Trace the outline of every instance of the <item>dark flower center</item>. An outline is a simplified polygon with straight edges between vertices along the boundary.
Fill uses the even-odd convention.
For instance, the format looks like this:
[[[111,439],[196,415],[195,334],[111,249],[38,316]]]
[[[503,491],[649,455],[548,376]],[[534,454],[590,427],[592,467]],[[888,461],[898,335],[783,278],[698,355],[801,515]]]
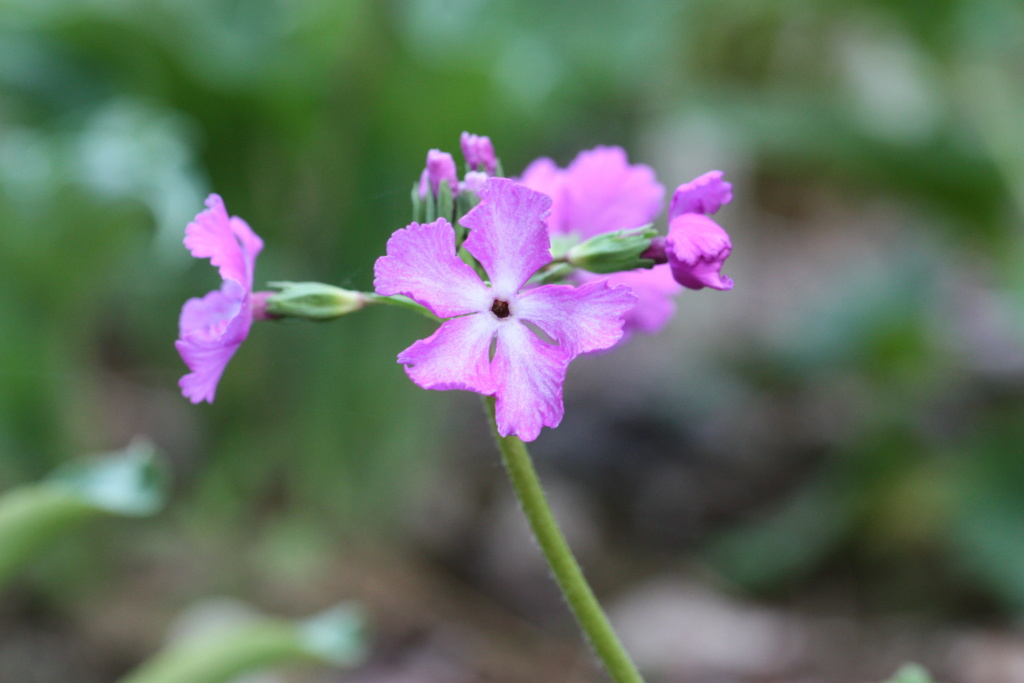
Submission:
[[[501,320],[510,316],[509,305],[506,301],[495,299],[492,306],[491,311]]]

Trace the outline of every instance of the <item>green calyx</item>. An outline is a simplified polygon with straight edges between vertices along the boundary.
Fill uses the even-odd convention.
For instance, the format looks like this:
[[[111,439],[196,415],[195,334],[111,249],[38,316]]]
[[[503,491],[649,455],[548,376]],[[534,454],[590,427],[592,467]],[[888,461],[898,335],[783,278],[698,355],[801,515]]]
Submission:
[[[653,237],[657,237],[657,232],[650,224],[641,227],[600,234],[570,248],[565,255],[566,261],[574,267],[594,273],[603,274],[653,267],[655,260],[640,257],[650,248]]]
[[[366,303],[366,296],[360,292],[352,291],[317,282],[294,282],[283,281],[268,283],[268,286],[281,291],[271,294],[266,300],[266,313],[272,317],[292,317],[318,321],[331,320],[356,311],[364,307]]]

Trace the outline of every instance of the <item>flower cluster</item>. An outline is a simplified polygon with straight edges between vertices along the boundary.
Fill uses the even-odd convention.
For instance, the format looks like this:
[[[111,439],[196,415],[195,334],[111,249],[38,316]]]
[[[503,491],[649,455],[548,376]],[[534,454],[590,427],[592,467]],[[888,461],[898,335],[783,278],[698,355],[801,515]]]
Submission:
[[[194,402],[211,401],[221,374],[256,317],[296,316],[319,320],[350,313],[372,302],[416,307],[443,320],[432,336],[415,342],[397,356],[413,383],[430,390],[460,389],[495,397],[498,433],[533,441],[544,426],[557,427],[563,414],[562,387],[569,363],[578,355],[612,348],[631,332],[654,333],[664,327],[676,311],[673,296],[683,288],[731,290],[733,282],[720,271],[732,248],[728,234],[708,216],[732,200],[731,186],[717,170],[677,187],[670,202],[667,235],[659,238],[651,225],[661,211],[665,190],[648,166],[630,163],[621,147],[599,147],[582,153],[564,170],[545,157],[530,164],[518,179],[504,178],[490,138],[463,133],[460,142],[467,169],[461,181],[452,155],[432,149],[413,195],[415,222],[393,233],[375,267],[375,293],[363,294],[312,283],[283,283],[291,289],[276,294],[252,294],[252,271],[262,243],[241,219],[228,216],[219,197],[212,194],[204,211],[187,227],[185,243],[195,257],[211,258],[225,282],[220,290],[185,303],[177,347],[191,372],[181,380],[182,392]]]
[[[650,167],[640,164],[630,165],[624,150],[617,147],[599,147],[579,154],[567,168],[561,169],[550,159],[542,158],[531,163],[522,174],[519,182],[553,197],[554,203],[548,223],[550,234],[567,249],[572,245],[612,231],[639,227],[652,223],[661,212],[664,190]],[[731,184],[723,181],[721,172],[713,171],[676,189],[670,207],[670,231],[668,237],[657,239],[648,255],[658,266],[633,269],[610,275],[610,282],[629,286],[638,296],[637,306],[626,318],[626,332],[658,333],[669,321],[676,311],[674,297],[683,286],[694,289],[720,284],[717,289],[731,289],[732,281],[727,278],[712,284],[710,273],[719,271],[731,248],[728,234],[705,216],[731,201]],[[578,282],[590,281],[599,276],[578,270],[573,277]],[[689,271],[700,271],[703,280]]]
[[[525,440],[535,440],[542,426],[557,427],[562,417],[562,385],[569,362],[581,353],[610,348],[622,337],[622,316],[635,304],[635,295],[626,287],[612,287],[604,280],[577,287],[564,284],[524,288],[531,276],[551,261],[550,241],[544,220],[550,209],[551,198],[507,179],[489,178],[481,190],[481,202],[462,219],[462,225],[471,231],[463,246],[479,263],[489,279],[487,283],[457,255],[454,228],[443,218],[425,225],[414,223],[396,232],[387,243],[387,253],[375,265],[375,289],[381,296],[406,295],[446,320],[431,337],[417,342],[397,356],[413,381],[425,389],[462,389],[496,397],[496,417],[499,431],[504,437],[513,432]],[[530,322],[551,338],[552,343],[540,337],[526,324]],[[492,342],[496,341],[493,359],[489,356]]]

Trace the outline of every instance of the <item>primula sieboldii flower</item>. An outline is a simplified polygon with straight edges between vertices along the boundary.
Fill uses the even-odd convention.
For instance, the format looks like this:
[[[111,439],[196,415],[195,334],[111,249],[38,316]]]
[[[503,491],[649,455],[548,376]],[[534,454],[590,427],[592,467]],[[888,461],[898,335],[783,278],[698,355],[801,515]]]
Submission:
[[[489,137],[476,135],[463,132],[460,137],[460,146],[470,171],[482,172],[492,176],[496,173],[497,161],[493,145]]]
[[[438,193],[441,181],[447,181],[453,195],[458,195],[459,185],[456,164],[451,154],[435,149],[430,149],[427,155],[426,165],[420,177],[419,192],[420,198],[424,199],[432,193],[435,197]]]
[[[425,389],[459,389],[496,396],[496,420],[500,435],[515,434],[527,442],[536,438],[543,426],[557,427],[563,415],[562,386],[569,362],[579,354],[612,347],[622,336],[623,317],[633,306],[637,297],[626,287],[611,287],[604,278],[581,286],[551,285],[522,289],[536,271],[551,261],[549,236],[544,220],[551,206],[551,198],[507,179],[491,177],[480,190],[481,202],[460,220],[470,230],[463,246],[482,266],[490,280],[486,283],[456,253],[454,228],[443,218],[428,224],[413,223],[395,232],[388,242],[387,253],[375,264],[375,289],[380,296],[407,295],[442,318],[448,318],[433,335],[412,345],[397,356],[414,382]],[[526,323],[533,325],[553,340],[554,344],[541,339]]]
[[[541,158],[531,163],[523,173],[520,182],[551,197],[554,205],[548,223],[552,236],[569,235],[585,240],[599,234],[626,228],[635,228],[653,222],[661,212],[664,190],[650,167],[640,164],[629,164],[626,152],[619,147],[598,147],[581,153],[566,169],[560,169],[551,159]],[[608,277],[612,285],[623,284],[629,286],[638,296],[637,304],[627,317],[625,327],[627,332],[637,331],[652,334],[661,330],[675,313],[674,295],[680,291],[668,265],[658,265],[653,268],[621,272]],[[599,277],[588,273],[577,273],[576,279],[588,282]]]
[[[260,295],[252,292],[255,261],[264,243],[240,217],[228,215],[222,197],[212,193],[205,202],[208,208],[197,215],[194,221],[187,225],[184,244],[195,258],[207,258],[218,268],[223,281],[221,288],[210,292],[202,298],[193,298],[184,303],[179,322],[179,338],[174,344],[190,372],[178,381],[183,395],[193,403],[213,401],[219,380],[226,366],[248,334],[254,317],[254,308],[261,307]]]
[[[721,274],[721,268],[731,252],[731,241],[726,231],[708,216],[732,200],[732,184],[724,181],[722,171],[711,171],[688,183],[679,186],[674,193],[669,214],[669,230],[665,242],[665,252],[675,280],[687,288],[699,290],[705,287],[721,290],[731,290],[734,285],[733,280]]]

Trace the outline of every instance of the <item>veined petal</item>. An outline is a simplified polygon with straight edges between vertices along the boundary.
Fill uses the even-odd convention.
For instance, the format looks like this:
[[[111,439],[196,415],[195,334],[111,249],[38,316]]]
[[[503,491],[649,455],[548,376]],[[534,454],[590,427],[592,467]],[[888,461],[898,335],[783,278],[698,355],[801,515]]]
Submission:
[[[496,420],[498,431],[503,437],[513,433],[526,442],[536,439],[543,426],[556,427],[560,422],[564,411],[562,399],[562,386],[570,357],[565,354],[560,347],[546,344],[524,325],[513,319],[500,324],[497,335],[496,353],[492,362],[492,373],[497,385]]]
[[[489,309],[492,303],[492,297],[473,269],[456,255],[454,228],[443,217],[429,224],[412,223],[405,228],[397,230],[387,242],[387,255],[379,258],[374,267],[376,292],[383,296],[406,295],[428,308],[437,316],[446,318]]]
[[[558,208],[562,216],[565,232],[574,232],[586,239],[605,232],[641,226],[652,222],[661,212],[665,188],[657,181],[655,173],[650,167],[640,164],[631,165],[623,148],[602,146],[580,153],[566,170],[562,200],[565,205]]]
[[[618,342],[623,333],[623,318],[635,305],[637,297],[628,287],[622,286],[611,288],[606,278],[577,287],[566,285],[546,285],[525,292],[515,299],[512,310],[515,318],[534,323],[557,342],[569,359],[583,353],[609,348]]]
[[[464,216],[460,222],[471,231],[463,246],[481,263],[489,277],[495,297],[507,300],[515,295],[522,285],[542,266],[551,261],[550,240],[544,220],[551,206],[551,198],[505,178],[488,178],[480,192],[481,202]]]
[[[727,233],[716,222],[704,215],[695,213],[684,213],[671,221],[666,239],[666,253],[673,275],[677,282],[690,289],[701,289],[705,287],[722,290],[729,290],[733,288],[733,279],[721,274],[721,268],[731,252],[731,241]]]
[[[556,163],[549,158],[543,157],[531,162],[524,171],[519,181],[523,185],[542,193],[552,198],[553,202],[547,221],[550,235],[567,233],[564,218],[562,192],[565,181],[566,171],[558,167]]]
[[[181,336],[188,334],[209,334],[210,330],[220,329],[218,336],[226,329],[227,323],[239,314],[245,299],[245,291],[243,286],[235,280],[224,280],[220,290],[213,290],[201,298],[190,298],[183,306],[179,320],[179,331]]]
[[[240,217],[228,215],[222,198],[216,194],[210,194],[206,201],[207,210],[200,213],[186,228],[185,245],[195,258],[209,258],[212,265],[218,267],[222,279],[232,279],[241,283],[251,290],[256,257],[263,248],[263,242]]]
[[[624,285],[630,288],[637,297],[636,305],[625,314],[623,330],[625,334],[636,332],[647,334],[655,334],[661,331],[674,315],[676,310],[674,298],[682,288],[680,284],[676,282],[668,265],[662,264],[650,269],[641,269],[611,274],[607,279],[609,286]]]
[[[228,363],[247,336],[251,327],[252,317],[249,296],[236,281],[227,280],[221,290],[211,292],[201,299],[190,299],[183,308],[180,320],[180,338],[175,342],[175,346],[190,371],[178,381],[184,395],[193,403],[213,401],[217,385]]]
[[[732,184],[723,180],[723,172],[715,170],[706,173],[693,180],[678,187],[673,194],[669,212],[669,222],[685,213],[695,213],[709,215],[718,211],[720,207],[732,202]]]
[[[497,319],[487,314],[472,314],[444,322],[433,335],[426,339],[418,341],[398,355],[398,362],[405,365],[407,373],[414,383],[425,389],[443,390],[458,389],[471,391],[486,395],[494,394],[495,388],[489,361],[490,345],[499,325]]]

